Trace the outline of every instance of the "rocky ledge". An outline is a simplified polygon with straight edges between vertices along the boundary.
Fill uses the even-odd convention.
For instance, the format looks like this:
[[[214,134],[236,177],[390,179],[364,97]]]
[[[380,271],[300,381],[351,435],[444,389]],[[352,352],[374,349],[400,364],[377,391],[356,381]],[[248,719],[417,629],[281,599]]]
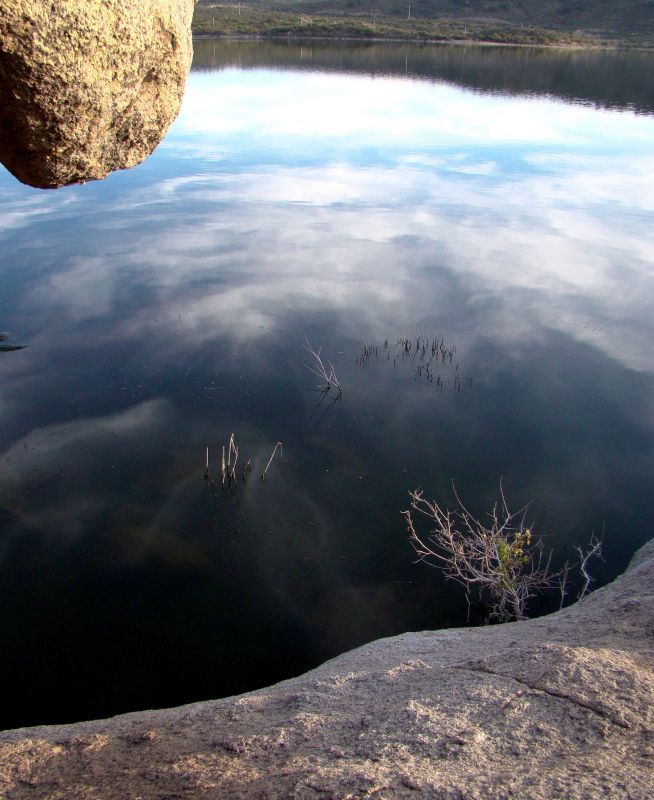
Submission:
[[[544,618],[499,626],[407,634],[374,642],[337,658],[300,677],[245,695],[165,710],[135,713],[95,722],[8,731],[0,734],[0,796],[17,800],[90,798],[195,799],[262,798],[416,798],[472,800],[491,798],[590,800],[594,798],[649,800],[654,796],[654,541],[637,553],[625,575],[573,606]]]
[[[20,181],[43,189],[105,177],[112,170],[134,166],[145,158],[162,139],[179,110],[192,58],[191,23],[195,0],[55,0],[0,0],[0,160]]]

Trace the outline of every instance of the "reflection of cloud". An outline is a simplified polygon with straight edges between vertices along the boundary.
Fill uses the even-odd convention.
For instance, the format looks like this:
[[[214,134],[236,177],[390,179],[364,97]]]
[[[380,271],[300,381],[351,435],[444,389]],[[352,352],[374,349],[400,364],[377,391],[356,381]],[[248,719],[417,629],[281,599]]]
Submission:
[[[218,74],[193,73],[182,113],[165,143],[162,158],[195,156],[178,174],[131,187],[127,181],[118,203],[110,198],[109,214],[96,213],[93,224],[107,232],[120,230],[122,247],[95,241],[31,289],[25,300],[36,310],[57,308],[63,320],[90,321],[119,318],[103,336],[116,340],[167,334],[171,340],[162,350],[171,356],[178,338],[193,334],[195,343],[229,331],[247,339],[260,337],[291,310],[306,316],[318,307],[354,333],[387,329],[402,308],[415,324],[425,317],[449,313],[450,303],[440,292],[439,280],[448,272],[465,282],[470,325],[480,334],[510,339],[539,336],[537,327],[560,330],[642,370],[654,370],[648,346],[654,246],[644,224],[654,211],[653,159],[645,148],[654,133],[654,120],[627,112],[609,112],[542,99],[474,95],[450,86],[402,80],[288,72],[226,70]],[[12,223],[27,225],[40,206],[30,199]],[[30,341],[42,345],[50,330]]]
[[[169,402],[162,400],[151,400],[125,410],[100,417],[87,418],[35,428],[13,444],[0,455],[0,487],[5,498],[20,497],[22,506],[29,510],[29,520],[33,526],[44,530],[67,531],[70,535],[83,531],[89,518],[106,509],[109,504],[109,484],[103,489],[96,486],[95,492],[88,492],[86,470],[96,465],[99,453],[104,452],[106,456],[115,449],[118,441],[123,448],[130,447],[130,442],[139,450],[142,445],[142,438],[152,436],[164,423],[169,414]],[[45,476],[49,480],[56,479],[63,474],[74,474],[77,480],[61,481],[61,491],[33,503],[25,489]]]
[[[76,195],[70,191],[54,197],[50,194],[45,195],[41,192],[21,187],[17,190],[4,188],[0,184],[0,206],[2,210],[0,217],[0,236],[6,235],[9,231],[27,226],[39,220],[57,213],[64,207],[76,203]],[[0,176],[6,180],[11,180],[6,175]]]
[[[602,142],[613,148],[626,131],[643,146],[651,142],[651,121],[634,113],[616,113],[540,98],[472,94],[457,87],[398,78],[370,78],[361,76],[255,70],[244,72],[228,68],[219,74],[191,72],[180,117],[172,128],[172,138],[211,133],[232,138],[256,135],[260,141],[311,140],[315,142],[337,141],[340,147],[354,144],[353,139],[388,148],[403,146],[415,147],[514,144],[581,145]]]
[[[469,309],[482,308],[492,317],[468,318],[480,334],[510,339],[538,335],[534,323],[592,343],[635,369],[654,370],[650,351],[644,344],[650,332],[654,244],[643,228],[643,219],[654,206],[654,190],[648,177],[654,162],[635,156],[593,156],[585,162],[551,156],[515,174],[505,175],[499,161],[489,170],[487,152],[476,170],[474,157],[441,159],[436,166],[356,167],[342,163],[305,167],[248,167],[238,174],[201,173],[165,180],[148,191],[158,201],[159,226],[131,236],[135,246],[117,253],[113,247],[98,245],[94,257],[78,256],[32,292],[30,303],[38,308],[56,305],[65,317],[82,320],[114,313],[126,279],[141,302],[111,329],[112,338],[136,338],[149,331],[179,337],[180,317],[197,342],[230,332],[246,338],[260,337],[292,308],[296,313],[320,307],[361,331],[381,331],[397,318],[397,308],[413,309],[413,320],[448,309],[448,302],[438,294],[438,273],[450,272],[466,279]],[[492,313],[484,298],[496,300]]]
[[[103,268],[103,259],[98,256],[88,258],[74,257],[70,259],[68,268],[50,275],[34,289],[33,300],[41,306],[46,307],[54,303],[64,310],[66,314],[71,320],[79,321],[105,314],[110,310],[112,300],[118,287],[115,276]]]

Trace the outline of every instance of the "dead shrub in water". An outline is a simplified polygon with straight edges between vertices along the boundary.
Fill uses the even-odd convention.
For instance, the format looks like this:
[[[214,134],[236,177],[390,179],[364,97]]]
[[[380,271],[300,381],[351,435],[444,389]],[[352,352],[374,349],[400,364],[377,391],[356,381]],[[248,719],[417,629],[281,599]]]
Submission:
[[[421,490],[410,491],[411,507],[402,513],[406,519],[410,541],[420,560],[442,569],[446,576],[463,586],[469,611],[471,593],[475,590],[480,599],[488,600],[490,607],[489,621],[505,622],[525,619],[529,600],[539,593],[556,588],[560,593],[562,606],[566,595],[567,582],[572,567],[578,567],[585,581],[578,599],[588,592],[592,579],[588,571],[588,560],[595,556],[601,556],[602,542],[593,535],[586,550],[576,547],[580,560],[571,566],[567,561],[557,572],[550,571],[551,551],[546,554],[542,541],[534,538],[531,528],[525,525],[526,508],[516,513],[510,511],[501,486],[501,500],[493,506],[486,522],[482,522],[469,512],[455,492],[458,507],[453,511],[441,507],[438,503],[426,499]],[[417,532],[413,514],[426,516],[435,525],[426,536]]]

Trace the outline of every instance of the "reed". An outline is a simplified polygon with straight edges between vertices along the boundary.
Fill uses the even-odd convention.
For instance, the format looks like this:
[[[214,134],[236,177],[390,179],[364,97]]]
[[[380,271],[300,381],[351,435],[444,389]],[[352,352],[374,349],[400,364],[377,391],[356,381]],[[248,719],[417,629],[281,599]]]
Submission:
[[[222,487],[229,486],[235,487],[237,480],[237,466],[239,455],[239,448],[236,441],[235,434],[231,432],[227,445],[222,445],[221,450],[220,475],[220,479]],[[277,442],[269,459],[261,475],[261,480],[264,481],[267,472],[278,450],[283,456],[283,446],[281,442]],[[208,445],[205,449],[205,461],[204,480],[210,481],[210,456]],[[248,459],[242,471],[242,479],[245,484],[247,480],[252,470],[252,461]]]
[[[381,346],[371,342],[365,343],[355,359],[355,363],[365,367],[372,361],[386,354],[385,360],[393,363],[393,369],[403,362],[410,363],[413,369],[414,381],[433,384],[441,391],[447,386],[451,386],[457,393],[472,386],[472,379],[461,374],[459,370],[459,363],[454,361],[457,351],[456,345],[446,341],[444,337],[430,337],[418,332],[415,337],[399,337],[392,343],[387,338]],[[448,373],[451,377],[442,377]]]

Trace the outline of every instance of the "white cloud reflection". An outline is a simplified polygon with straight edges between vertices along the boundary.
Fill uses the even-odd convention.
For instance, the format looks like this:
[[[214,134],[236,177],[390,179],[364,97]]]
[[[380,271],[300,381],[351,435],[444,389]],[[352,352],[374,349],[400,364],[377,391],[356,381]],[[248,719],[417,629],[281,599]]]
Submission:
[[[436,282],[422,273],[435,265],[464,281],[471,298],[499,298],[505,306],[519,292],[523,322],[517,331],[500,310],[496,318],[470,319],[480,335],[536,337],[540,325],[594,345],[631,368],[654,372],[654,358],[645,340],[652,332],[650,309],[654,300],[654,244],[643,221],[654,199],[648,176],[649,163],[621,158],[617,164],[599,159],[577,169],[555,170],[555,175],[527,172],[510,180],[487,181],[485,175],[463,181],[424,170],[344,166],[249,170],[237,176],[217,174],[165,181],[154,189],[174,208],[196,208],[192,223],[169,219],[164,233],[140,234],[138,249],[121,256],[121,268],[175,311],[167,315],[172,329],[180,314],[206,338],[237,328],[240,336],[257,338],[290,310],[319,308],[342,317],[342,325],[382,331],[399,319],[437,314],[445,301],[437,296]],[[75,318],[105,313],[121,288],[113,254],[77,261],[33,294],[32,302],[51,303],[54,298]],[[133,337],[155,325],[151,308],[146,306],[121,323],[113,333]],[[620,182],[621,169],[629,178]]]
[[[0,237],[4,236],[13,229],[26,227],[33,223],[51,216],[54,210],[60,211],[65,207],[75,203],[77,198],[73,189],[56,195],[40,193],[19,186],[16,181],[12,187],[0,186]],[[14,181],[10,177],[7,181]]]
[[[62,318],[79,321],[116,315],[127,284],[141,300],[128,315],[119,315],[110,335],[134,338],[167,325],[171,335],[181,316],[200,339],[237,328],[241,337],[257,338],[291,311],[331,313],[342,328],[378,331],[450,313],[447,299],[439,294],[439,282],[446,273],[466,287],[469,309],[485,307],[484,316],[469,318],[470,335],[528,339],[545,327],[593,344],[631,368],[654,372],[654,356],[644,342],[653,333],[650,310],[654,297],[654,243],[649,233],[654,214],[653,118],[628,112],[604,111],[548,99],[474,94],[449,85],[407,80],[287,72],[226,70],[219,73],[192,73],[181,115],[157,158],[185,165],[181,173],[133,186],[126,175],[120,196],[92,221],[101,234],[88,252],[69,257],[28,293],[25,302],[34,309],[60,308]],[[28,203],[11,224],[28,224],[42,206]],[[118,248],[110,240],[117,230],[122,240]],[[494,316],[489,319],[488,300],[494,299]]]
[[[191,136],[195,138],[211,134],[232,138],[240,136],[282,140],[336,141],[341,148],[357,142],[387,147],[402,146],[412,147],[515,144],[579,146],[602,143],[614,147],[626,134],[636,143],[647,146],[651,143],[651,119],[631,112],[617,113],[551,99],[475,93],[447,84],[397,78],[326,74],[227,69],[219,73],[191,73],[181,114],[171,130],[172,138]]]
[[[46,531],[65,531],[72,536],[84,530],[88,520],[110,506],[110,491],[107,487],[104,494],[96,487],[94,492],[89,492],[86,483],[93,472],[99,452],[107,453],[117,449],[114,442],[120,441],[120,447],[133,449],[145,437],[154,437],[170,417],[171,408],[167,400],[157,399],[139,403],[124,410],[102,416],[90,417],[36,427],[0,452],[0,491],[11,509],[14,496],[21,498],[20,505],[28,523],[34,528]],[[56,481],[60,491],[32,500],[28,492],[23,496],[24,489],[48,479]],[[61,479],[75,474],[76,481]]]

